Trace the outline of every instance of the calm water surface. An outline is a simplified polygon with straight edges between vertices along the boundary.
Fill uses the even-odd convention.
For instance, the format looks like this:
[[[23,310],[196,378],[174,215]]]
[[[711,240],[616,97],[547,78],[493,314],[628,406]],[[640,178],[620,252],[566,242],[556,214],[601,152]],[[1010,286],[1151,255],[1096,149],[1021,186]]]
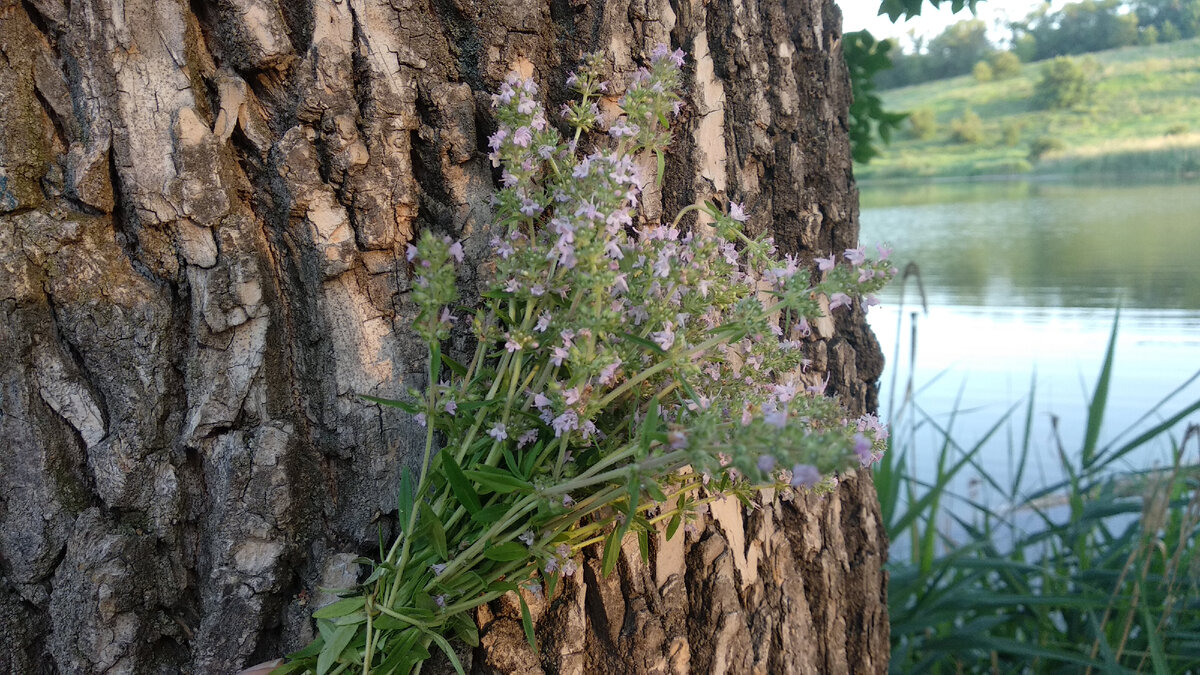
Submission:
[[[1053,417],[1066,450],[1077,450],[1083,438],[1087,399],[1094,388],[1117,307],[1122,307],[1111,392],[1101,442],[1114,439],[1131,427],[1144,428],[1158,417],[1139,423],[1140,418],[1200,368],[1200,184],[1143,185],[1010,181],[874,186],[861,188],[861,242],[888,242],[895,248],[893,259],[900,268],[913,261],[918,267],[929,311],[923,311],[915,283],[909,281],[901,308],[899,282],[888,289],[868,316],[888,360],[881,401],[886,416],[892,378],[897,377],[896,408],[911,371],[920,407],[942,425],[957,408],[954,438],[971,445],[1014,403],[1026,400],[1036,380],[1032,464],[1028,487],[1062,478],[1053,446]],[[1013,471],[1006,434],[1001,433],[982,451],[983,469],[1005,486]],[[917,470],[932,469],[938,447],[930,433],[917,430]],[[1168,448],[1161,444],[1131,457],[1124,467],[1142,468],[1167,463]],[[1200,382],[1195,382],[1160,410],[1166,415],[1200,398]],[[914,320],[916,329],[915,359],[910,356]]]

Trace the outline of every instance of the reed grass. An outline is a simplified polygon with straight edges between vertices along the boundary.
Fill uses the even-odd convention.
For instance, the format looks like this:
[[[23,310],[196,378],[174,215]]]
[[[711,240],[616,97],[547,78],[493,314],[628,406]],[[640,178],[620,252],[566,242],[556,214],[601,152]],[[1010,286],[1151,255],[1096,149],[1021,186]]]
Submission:
[[[1171,408],[1173,400],[1200,372],[1148,410],[1144,417],[1108,442],[1100,442],[1119,326],[1115,320],[1104,361],[1089,402],[1085,434],[1076,446],[1057,440],[1051,448],[1034,447],[1032,433],[1036,382],[1023,402],[1012,405],[973,445],[960,442],[954,429],[957,412],[942,426],[917,403],[911,376],[893,422],[893,445],[876,476],[884,520],[892,543],[889,591],[892,644],[891,673],[1200,673],[1200,427],[1190,423],[1180,436],[1175,430],[1200,409],[1200,400]],[[981,468],[980,457],[988,440],[1005,431],[1014,468],[1009,485],[1000,484]],[[1030,459],[1036,452],[1056,455],[1066,478],[1034,489],[1025,488]],[[1169,444],[1172,462],[1166,469],[1125,468],[1129,454],[1150,444]],[[966,470],[977,473],[988,487],[1005,498],[999,509],[956,490],[956,478]],[[933,430],[941,445],[935,467],[912,470],[918,428]]]

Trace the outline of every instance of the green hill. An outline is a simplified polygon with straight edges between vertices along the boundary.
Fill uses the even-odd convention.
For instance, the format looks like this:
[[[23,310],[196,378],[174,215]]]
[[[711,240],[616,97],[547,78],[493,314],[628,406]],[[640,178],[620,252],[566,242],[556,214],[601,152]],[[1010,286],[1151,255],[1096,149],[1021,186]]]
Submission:
[[[859,179],[967,176],[1020,173],[1059,174],[1194,174],[1200,171],[1200,38],[1151,46],[1130,47],[1073,58],[1095,62],[1096,92],[1090,103],[1071,110],[1043,110],[1034,101],[1034,93],[1044,62],[1023,65],[1019,76],[981,83],[969,75],[882,92],[886,109],[910,112],[927,109],[935,121],[935,132],[925,140],[918,139],[908,123],[870,164],[854,167]],[[951,126],[969,110],[979,117],[978,125],[954,138]]]

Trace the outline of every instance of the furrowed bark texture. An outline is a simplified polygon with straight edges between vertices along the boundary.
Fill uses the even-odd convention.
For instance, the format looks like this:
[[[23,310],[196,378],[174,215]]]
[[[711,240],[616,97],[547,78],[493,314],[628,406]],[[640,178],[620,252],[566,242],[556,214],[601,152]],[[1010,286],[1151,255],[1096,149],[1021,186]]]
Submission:
[[[773,228],[780,248],[808,260],[855,244],[858,214],[846,133],[849,87],[840,52],[840,16],[830,0],[577,0],[473,2],[460,0],[0,0],[0,628],[0,672],[230,672],[301,646],[313,634],[309,614],[325,598],[318,588],[353,583],[353,559],[392,534],[400,466],[416,462],[421,438],[410,417],[361,401],[359,394],[395,397],[423,384],[423,349],[410,331],[413,308],[403,246],[425,227],[465,239],[473,261],[482,261],[496,174],[484,155],[493,128],[486,95],[513,69],[536,76],[553,111],[568,95],[562,83],[581,52],[600,49],[610,58],[618,91],[658,41],[689,51],[687,103],[660,194],[646,195],[650,217],[713,196],[747,203],[753,229]],[[601,579],[595,559],[548,604],[536,605],[542,653],[529,651],[512,607],[502,602],[480,613],[484,644],[470,656],[476,672],[883,672],[888,657],[883,532],[870,478],[850,476],[832,498],[773,503],[746,516],[734,504],[719,504],[695,532],[657,543],[648,567],[629,549],[616,575]],[[829,388],[857,410],[873,409],[881,356],[859,313],[821,324],[810,345],[814,380],[831,373]],[[461,284],[469,299],[480,274],[469,271]]]

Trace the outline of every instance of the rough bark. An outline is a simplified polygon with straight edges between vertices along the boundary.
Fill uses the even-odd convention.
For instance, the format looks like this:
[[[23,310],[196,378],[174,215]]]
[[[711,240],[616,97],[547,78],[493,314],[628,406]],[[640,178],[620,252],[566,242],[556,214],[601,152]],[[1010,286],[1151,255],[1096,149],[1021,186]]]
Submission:
[[[857,206],[846,133],[849,86],[840,53],[840,17],[831,0],[472,2],[468,0],[0,0],[0,600],[0,670],[7,672],[228,672],[298,647],[312,635],[309,614],[327,587],[353,581],[352,558],[391,536],[399,469],[421,441],[405,416],[361,401],[359,394],[394,396],[423,385],[423,351],[413,338],[403,246],[424,227],[463,238],[478,261],[497,177],[482,149],[493,127],[486,96],[511,68],[535,74],[554,110],[567,94],[561,84],[581,51],[603,50],[614,64],[613,82],[623,84],[652,45],[665,41],[689,51],[687,106],[661,194],[647,201],[650,215],[709,197],[747,202],[755,229],[772,228],[781,248],[808,258],[850,247],[857,239]],[[604,580],[589,559],[583,577],[538,611],[541,654],[529,652],[510,608],[501,602],[481,614],[484,645],[472,655],[476,671],[529,672],[881,672],[886,666],[885,543],[870,478],[849,476],[831,499],[771,504],[748,515],[724,503],[695,532],[658,545],[648,567],[630,550],[616,575]],[[815,377],[831,372],[830,388],[856,410],[873,409],[881,358],[858,313],[821,327],[810,345]]]

